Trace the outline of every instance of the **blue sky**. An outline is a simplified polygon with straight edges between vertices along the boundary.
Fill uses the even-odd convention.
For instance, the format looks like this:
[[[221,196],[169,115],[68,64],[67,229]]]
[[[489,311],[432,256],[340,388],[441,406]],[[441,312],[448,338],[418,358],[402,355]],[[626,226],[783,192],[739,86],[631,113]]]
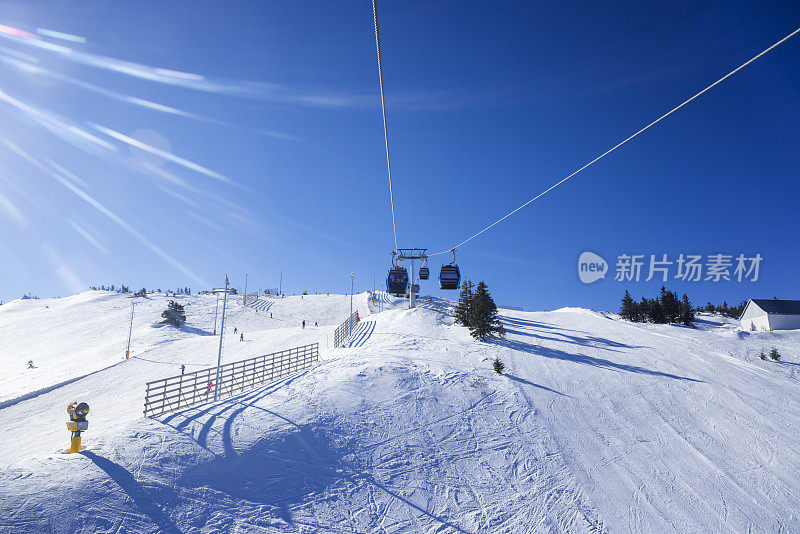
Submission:
[[[61,297],[92,285],[125,283],[133,288],[218,287],[226,272],[239,287],[248,272],[250,288],[277,287],[281,270],[286,291],[345,292],[354,271],[357,291],[385,278],[393,243],[370,2],[191,2],[81,3],[1,1],[0,9],[0,298],[6,301],[26,293]],[[561,3],[412,1],[379,3],[399,246],[446,250],[513,209],[800,26],[800,6],[789,2]],[[625,287],[636,297],[655,294],[662,281],[622,283],[612,279],[618,254],[762,255],[758,282],[667,282],[668,287],[688,293],[695,303],[763,297],[800,298],[795,273],[800,262],[797,163],[800,152],[800,37],[794,38],[615,152],[460,249],[457,257],[465,278],[487,281],[498,303],[543,310],[570,305],[614,310]],[[589,286],[578,280],[577,259],[587,249],[607,259],[612,273]],[[422,291],[442,294],[431,279]],[[436,271],[446,254],[429,262]]]

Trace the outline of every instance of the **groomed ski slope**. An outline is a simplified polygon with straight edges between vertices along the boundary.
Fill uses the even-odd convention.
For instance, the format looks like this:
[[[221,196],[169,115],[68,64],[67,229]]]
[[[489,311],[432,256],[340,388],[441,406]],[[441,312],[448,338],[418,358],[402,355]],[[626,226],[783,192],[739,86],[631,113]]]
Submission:
[[[43,376],[45,365],[69,370],[74,379],[87,369],[101,371],[0,409],[0,416],[12,430],[0,443],[0,531],[115,532],[314,532],[792,532],[800,530],[800,450],[798,426],[798,332],[764,333],[739,332],[731,322],[703,316],[698,329],[625,323],[613,316],[576,308],[536,313],[501,311],[509,337],[489,343],[477,343],[447,315],[449,302],[435,299],[411,311],[400,301],[382,295],[384,312],[369,314],[366,294],[355,297],[363,318],[349,348],[325,349],[325,340],[349,312],[349,296],[311,296],[276,300],[268,310],[281,313],[282,322],[234,303],[225,342],[225,361],[321,340],[322,360],[316,367],[230,398],[150,419],[140,418],[144,381],[173,374],[181,363],[202,366],[215,362],[217,338],[196,331],[213,329],[214,297],[184,297],[191,323],[185,331],[150,326],[166,302],[154,300],[149,321],[140,323],[138,358],[119,363],[125,344],[113,357],[106,354],[111,333],[99,338],[86,329],[80,348],[84,366],[48,351],[51,343],[28,340],[27,350],[44,350],[42,357],[3,344],[3,359],[18,378],[0,383],[3,399],[57,384],[61,375]],[[79,334],[69,312],[51,313],[60,303],[42,301],[16,302],[0,307],[0,332],[9,340],[9,328],[36,321],[53,341]],[[92,407],[84,454],[61,455],[68,442],[65,407],[71,400],[86,400]],[[102,317],[130,308],[125,296],[96,292],[70,297]],[[32,357],[42,371],[27,384],[20,367]],[[786,361],[764,363],[756,354],[776,346]],[[507,364],[504,377],[491,372],[491,361],[498,356]],[[231,332],[235,323],[251,341],[239,342]],[[321,327],[299,329],[302,318]]]

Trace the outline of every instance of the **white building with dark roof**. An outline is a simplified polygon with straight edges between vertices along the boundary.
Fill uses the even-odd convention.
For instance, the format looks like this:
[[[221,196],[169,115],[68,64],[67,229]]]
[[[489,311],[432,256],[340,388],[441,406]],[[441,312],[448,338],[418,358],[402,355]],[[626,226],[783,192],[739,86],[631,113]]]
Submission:
[[[740,319],[742,329],[750,331],[763,331],[800,329],[800,300],[754,299],[750,298]]]

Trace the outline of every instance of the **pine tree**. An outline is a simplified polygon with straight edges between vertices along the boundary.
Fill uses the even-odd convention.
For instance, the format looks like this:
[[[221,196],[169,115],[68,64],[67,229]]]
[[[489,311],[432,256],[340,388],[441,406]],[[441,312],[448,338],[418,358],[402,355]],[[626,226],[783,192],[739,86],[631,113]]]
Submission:
[[[470,281],[465,281],[462,285],[462,290],[455,311],[455,316],[456,322],[461,324],[464,326],[470,326],[470,310],[474,296],[473,289],[473,283]]]
[[[692,307],[691,303],[687,294],[684,294],[680,306],[680,321],[683,325],[688,326],[693,326],[695,319],[694,309]]]
[[[780,360],[781,355],[777,349],[773,347],[770,352],[769,355],[770,359],[776,361]]]
[[[470,332],[473,337],[482,341],[489,337],[497,336],[501,337],[505,337],[505,330],[497,315],[497,308],[488,290],[487,286],[484,282],[480,282],[477,286],[473,297],[469,315]]]
[[[681,311],[681,304],[677,296],[674,292],[666,290],[665,286],[662,286],[660,294],[660,303],[663,313],[665,322],[670,323],[678,322]]]
[[[164,319],[164,323],[172,324],[173,326],[180,327],[186,322],[186,318],[183,306],[170,299],[167,309],[163,311],[161,315]]]
[[[496,357],[493,363],[493,367],[495,372],[498,374],[502,374],[505,368],[505,364],[498,358],[500,357]]]
[[[629,291],[627,289],[621,301],[620,313],[620,317],[625,320],[631,321],[635,321],[635,308],[636,304],[630,295]]]

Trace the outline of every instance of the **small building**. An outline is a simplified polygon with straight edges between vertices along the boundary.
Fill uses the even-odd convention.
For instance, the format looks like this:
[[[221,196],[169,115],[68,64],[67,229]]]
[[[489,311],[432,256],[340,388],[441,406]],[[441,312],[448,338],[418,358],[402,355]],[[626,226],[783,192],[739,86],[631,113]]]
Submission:
[[[201,294],[224,294],[225,292],[225,288],[215,288],[210,290],[202,291]],[[236,288],[228,288],[228,294],[234,295],[238,294]]]
[[[756,299],[749,299],[740,320],[742,330],[755,331],[787,330],[800,329],[800,300]]]

